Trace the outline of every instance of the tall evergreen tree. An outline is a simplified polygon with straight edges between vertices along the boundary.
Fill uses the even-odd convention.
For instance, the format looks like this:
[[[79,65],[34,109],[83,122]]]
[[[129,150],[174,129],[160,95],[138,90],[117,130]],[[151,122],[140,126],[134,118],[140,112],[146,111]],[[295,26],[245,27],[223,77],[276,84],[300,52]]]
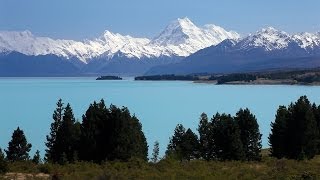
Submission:
[[[240,137],[245,155],[246,160],[250,160],[248,161],[255,160],[253,161],[261,160],[261,149],[262,147],[261,142],[261,138],[262,134],[260,134],[259,127],[256,117],[252,114],[248,108],[244,109],[241,109],[237,112],[235,117],[236,123],[237,123],[240,130]]]
[[[287,124],[289,120],[290,116],[288,109],[284,106],[279,106],[279,107],[276,114],[275,121],[271,123],[271,132],[269,136],[269,141],[271,156],[275,157],[279,159],[285,157],[287,152]]]
[[[240,132],[239,128],[237,124],[231,116],[230,114],[223,114],[221,115],[217,113],[212,119],[213,137],[213,138],[215,142],[215,147],[214,147],[217,158],[221,160],[242,160],[246,157],[243,150],[243,146],[240,137]]]
[[[182,155],[182,151],[181,146],[185,132],[186,131],[182,124],[178,124],[175,129],[174,131],[174,135],[170,138],[170,141],[167,147],[166,155],[169,156],[182,160],[183,159]]]
[[[6,160],[5,161],[5,157],[4,152],[3,154],[1,147],[0,149],[0,174],[3,174],[7,172],[8,170],[8,164]]]
[[[73,162],[77,160],[73,158],[77,156],[78,152],[77,146],[79,142],[80,135],[80,131],[81,130],[77,129],[76,123],[72,109],[69,103],[68,103],[64,110],[64,112],[62,120],[61,125],[57,133],[56,141],[57,147],[57,153],[59,157],[59,163],[66,163],[64,158],[69,162]],[[65,157],[63,158],[63,153]]]
[[[57,152],[57,147],[56,143],[57,133],[61,125],[62,120],[63,116],[64,107],[63,104],[62,99],[59,99],[56,105],[58,105],[57,106],[53,114],[53,122],[51,123],[50,134],[46,136],[47,141],[45,144],[47,147],[45,156],[45,160],[51,162],[58,162],[59,158],[60,155]]]
[[[142,131],[142,126],[138,119],[134,116],[131,116],[129,110],[125,107],[121,108],[121,109],[111,105],[110,110],[110,118],[107,122],[106,127],[110,127],[109,131],[110,133],[109,139],[110,147],[110,153],[107,157],[108,160],[113,160],[117,159],[121,160],[126,161],[133,157],[139,158],[147,161],[148,150],[148,146],[143,132]]]
[[[110,114],[108,109],[107,109],[103,100],[98,103],[94,102],[90,105],[88,109],[82,118],[81,131],[81,138],[80,159],[89,161],[100,162],[101,160],[105,160],[108,153],[108,147],[110,146],[109,142],[108,135],[112,129],[109,130],[108,127],[105,126]]]
[[[319,131],[317,127],[317,123],[314,116],[311,105],[309,101],[306,96],[301,96],[296,103],[289,107],[290,115],[290,119],[287,124],[288,130],[288,135],[287,139],[288,145],[288,158],[297,159],[302,159],[306,158],[308,159],[312,158],[317,154],[318,146]]]
[[[214,150],[213,152],[214,142],[212,136],[212,131],[211,124],[208,120],[208,118],[206,114],[204,113],[202,113],[200,119],[198,128],[199,136],[200,149],[201,157],[206,160],[210,160],[214,159]]]
[[[156,163],[158,162],[159,158],[159,142],[157,141],[155,141],[152,155],[151,162]]]
[[[19,127],[15,130],[14,131],[12,136],[12,140],[8,143],[8,149],[6,150],[5,151],[7,155],[7,159],[10,161],[22,161],[29,160],[29,152],[31,149],[32,145],[29,143],[28,143],[23,131]]]
[[[171,138],[167,148],[166,154],[167,156],[175,158],[179,160],[188,160],[195,159],[200,157],[199,145],[199,141],[197,135],[190,129],[185,130],[185,129],[182,124],[178,124],[174,130],[174,134]]]
[[[199,145],[199,141],[197,136],[195,133],[194,134],[190,128],[188,128],[183,136],[181,146],[180,144],[181,150],[181,151],[183,159],[187,160],[198,159],[200,156]]]
[[[139,121],[135,116],[132,116],[127,108],[119,108],[113,105],[108,109],[102,99],[100,102],[91,104],[83,117],[83,121],[81,125],[81,144],[82,146],[80,156],[81,160],[91,160],[95,162],[99,162],[107,160],[121,160],[126,161],[133,157],[135,157],[147,160],[148,147],[147,144],[146,139],[142,131],[142,126]]]
[[[32,162],[36,164],[42,163],[41,162],[40,152],[41,151],[37,150],[32,159]]]

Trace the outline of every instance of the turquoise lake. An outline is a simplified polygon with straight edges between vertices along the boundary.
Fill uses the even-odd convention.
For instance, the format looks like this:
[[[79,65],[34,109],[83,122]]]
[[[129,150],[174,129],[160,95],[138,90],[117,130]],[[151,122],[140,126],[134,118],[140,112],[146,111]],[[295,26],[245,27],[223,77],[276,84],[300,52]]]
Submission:
[[[210,117],[217,112],[221,112],[229,113],[233,115],[241,108],[248,107],[257,117],[261,133],[263,134],[262,139],[263,147],[268,147],[268,142],[267,138],[270,131],[270,123],[274,120],[275,112],[279,105],[288,105],[290,102],[295,101],[302,95],[307,95],[311,102],[320,103],[320,86],[314,86],[264,85],[225,85],[199,84],[190,82],[174,81],[158,81],[160,82],[134,81],[129,78],[122,81],[96,81],[95,78],[2,78],[0,81],[0,148],[6,149],[12,134],[13,130],[20,126],[24,131],[29,142],[33,144],[31,155],[38,149],[44,155],[46,136],[49,132],[52,119],[52,114],[55,108],[58,99],[62,98],[65,103],[69,102],[73,108],[76,119],[82,121],[82,116],[88,107],[94,100],[98,101],[102,98],[105,99],[107,106],[111,103],[118,106],[124,106],[128,107],[131,113],[136,115],[140,120],[149,145],[149,156],[152,150],[154,141],[157,140],[160,142],[160,154],[163,155],[167,145],[175,127],[179,123],[183,124],[186,128],[190,128],[196,132],[200,115],[203,111]]]

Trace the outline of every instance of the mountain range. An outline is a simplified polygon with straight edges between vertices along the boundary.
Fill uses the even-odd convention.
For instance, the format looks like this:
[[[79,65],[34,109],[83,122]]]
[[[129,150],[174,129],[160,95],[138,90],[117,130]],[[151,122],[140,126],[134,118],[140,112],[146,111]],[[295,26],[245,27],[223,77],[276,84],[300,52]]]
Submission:
[[[320,33],[301,33],[291,35],[285,32],[270,28],[263,29],[247,36],[242,37],[234,31],[228,31],[218,26],[210,24],[199,28],[187,18],[182,18],[171,22],[161,33],[153,38],[138,38],[106,31],[99,37],[94,39],[81,41],[54,39],[47,37],[38,37],[27,31],[0,31],[0,76],[74,76],[115,74],[120,75],[165,74],[214,73],[222,73],[281,68],[304,68],[320,66]]]

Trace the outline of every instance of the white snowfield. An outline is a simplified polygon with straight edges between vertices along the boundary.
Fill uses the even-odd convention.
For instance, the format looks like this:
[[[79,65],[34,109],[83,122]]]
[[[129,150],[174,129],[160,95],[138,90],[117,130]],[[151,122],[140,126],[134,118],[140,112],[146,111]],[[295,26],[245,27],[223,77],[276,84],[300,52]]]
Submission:
[[[221,27],[209,24],[202,27],[198,27],[187,18],[178,19],[170,23],[159,35],[152,39],[144,38],[136,38],[128,35],[124,36],[120,34],[107,31],[100,37],[95,39],[81,41],[53,39],[46,37],[37,37],[28,31],[19,32],[13,31],[0,31],[0,53],[15,51],[27,55],[43,55],[52,54],[64,57],[67,59],[76,58],[87,64],[92,58],[99,57],[104,57],[110,60],[115,54],[120,54],[128,58],[134,58],[138,59],[145,58],[156,58],[162,56],[168,56],[166,57],[177,56],[186,57],[201,49],[218,44],[226,39],[230,39],[234,40],[240,44],[240,49],[244,50],[258,47],[262,47],[266,51],[270,51],[288,47],[290,43],[294,42],[304,49],[308,50],[316,48],[320,49],[320,33],[301,33],[291,35],[285,32],[277,30],[271,27],[261,30],[240,39],[240,35],[233,31],[227,31]]]
[[[283,31],[276,30],[276,29],[272,27],[268,27],[268,28],[258,31],[254,34],[251,34],[241,40],[241,49],[250,49],[256,47],[263,47],[265,51],[270,51],[274,50],[287,48],[292,43],[298,44],[299,47],[307,50],[316,48],[320,49],[320,33],[307,33],[307,32],[295,34],[291,35]]]
[[[206,25],[202,28],[196,26],[187,18],[182,19],[178,19],[172,22],[160,33],[160,35],[152,39],[132,37],[128,35],[124,36],[120,34],[107,31],[100,37],[95,39],[80,41],[68,40],[52,39],[48,37],[36,37],[29,31],[18,32],[14,31],[0,31],[0,52],[8,52],[15,51],[27,55],[43,55],[52,54],[70,59],[74,57],[86,63],[93,58],[103,56],[107,58],[112,58],[117,52],[129,58],[137,58],[139,59],[145,57],[150,58],[164,56],[180,56],[185,57],[199,50],[219,43],[226,39],[237,39],[241,36],[235,32],[231,31],[227,31],[218,26],[212,25]]]

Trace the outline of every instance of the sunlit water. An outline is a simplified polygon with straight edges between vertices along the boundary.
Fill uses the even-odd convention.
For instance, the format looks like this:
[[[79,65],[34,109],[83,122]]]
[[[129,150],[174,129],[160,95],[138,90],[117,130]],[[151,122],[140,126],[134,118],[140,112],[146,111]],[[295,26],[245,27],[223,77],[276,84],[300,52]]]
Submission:
[[[276,110],[279,105],[287,105],[302,95],[307,95],[310,101],[320,103],[320,87],[316,86],[259,85],[223,85],[201,84],[189,82],[174,81],[146,82],[129,79],[121,81],[97,81],[92,78],[2,78],[0,82],[0,145],[2,149],[7,148],[8,142],[11,138],[13,130],[20,126],[24,131],[28,140],[33,145],[31,155],[38,149],[44,155],[46,136],[49,132],[52,119],[52,114],[56,106],[56,102],[60,97],[65,102],[69,102],[73,108],[76,119],[82,121],[82,116],[88,107],[94,100],[98,101],[103,97],[108,105],[111,103],[120,106],[124,106],[128,107],[131,113],[136,115],[140,120],[149,145],[149,154],[151,154],[154,141],[157,140],[160,142],[160,154],[163,155],[167,145],[175,127],[179,123],[183,124],[186,128],[190,128],[196,132],[200,114],[203,112],[207,113],[210,117],[218,111],[234,114],[241,108],[248,107],[257,117],[261,133],[263,134],[262,139],[263,147],[268,147],[268,142],[267,138],[270,131],[270,124],[274,119]]]

